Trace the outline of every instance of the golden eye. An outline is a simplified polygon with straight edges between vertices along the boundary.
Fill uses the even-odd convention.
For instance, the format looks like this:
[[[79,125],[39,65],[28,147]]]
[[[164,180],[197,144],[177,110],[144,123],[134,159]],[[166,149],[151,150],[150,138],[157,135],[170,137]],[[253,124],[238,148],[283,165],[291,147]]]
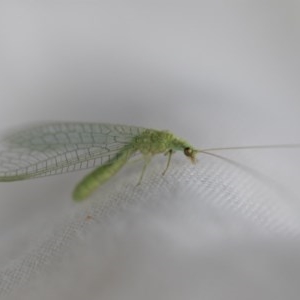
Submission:
[[[184,149],[184,154],[189,157],[192,156],[192,152],[193,152],[191,148],[187,147],[185,148]]]

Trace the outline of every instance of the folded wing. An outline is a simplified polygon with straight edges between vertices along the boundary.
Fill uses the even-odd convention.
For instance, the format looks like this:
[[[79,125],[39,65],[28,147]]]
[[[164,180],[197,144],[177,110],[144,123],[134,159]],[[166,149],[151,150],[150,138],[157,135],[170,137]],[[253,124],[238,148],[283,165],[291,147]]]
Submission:
[[[134,136],[138,135],[146,129],[143,128],[131,126],[102,123],[46,123],[44,124],[38,124],[34,126],[17,131],[4,138],[1,144],[0,157],[0,181],[12,181],[65,173],[88,168],[103,164],[113,158],[122,148],[130,143]]]

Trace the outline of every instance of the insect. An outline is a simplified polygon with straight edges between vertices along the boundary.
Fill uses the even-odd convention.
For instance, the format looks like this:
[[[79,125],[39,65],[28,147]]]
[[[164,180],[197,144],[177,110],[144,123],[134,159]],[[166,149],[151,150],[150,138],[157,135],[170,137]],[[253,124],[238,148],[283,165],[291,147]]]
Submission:
[[[0,152],[0,181],[5,182],[22,180],[57,174],[65,173],[99,166],[93,171],[87,175],[78,183],[73,192],[74,201],[80,201],[88,197],[101,185],[117,173],[134,154],[139,153],[144,157],[144,163],[138,184],[142,181],[145,171],[153,156],[161,153],[167,155],[167,162],[163,174],[167,171],[173,154],[177,151],[181,151],[192,163],[196,163],[196,154],[200,152],[211,155],[210,151],[220,150],[237,149],[287,147],[300,147],[300,145],[281,145],[215,148],[198,150],[182,139],[177,137],[168,131],[162,131],[132,126],[101,123],[44,123],[23,129],[8,136],[3,141],[3,148]]]

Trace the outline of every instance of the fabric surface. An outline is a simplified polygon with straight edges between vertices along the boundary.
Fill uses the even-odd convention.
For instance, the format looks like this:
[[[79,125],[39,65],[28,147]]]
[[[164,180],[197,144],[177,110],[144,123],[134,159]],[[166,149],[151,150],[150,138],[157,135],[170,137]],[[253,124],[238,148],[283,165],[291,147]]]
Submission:
[[[300,149],[291,149],[237,150],[217,152],[228,160],[199,153],[197,165],[193,165],[180,153],[176,153],[165,176],[160,176],[166,164],[166,156],[155,157],[149,166],[141,186],[136,186],[142,167],[143,161],[130,162],[114,177],[85,202],[75,204],[71,198],[72,188],[89,171],[82,171],[20,182],[0,183],[0,299],[247,299],[299,299],[300,251]],[[0,6],[0,66],[0,92],[1,96],[0,127],[3,135],[17,127],[39,121],[74,121],[118,123],[160,129],[168,129],[198,148],[299,143],[300,116],[299,57],[299,3],[292,1],[279,2],[243,1],[212,2],[198,1],[64,1],[1,1]]]

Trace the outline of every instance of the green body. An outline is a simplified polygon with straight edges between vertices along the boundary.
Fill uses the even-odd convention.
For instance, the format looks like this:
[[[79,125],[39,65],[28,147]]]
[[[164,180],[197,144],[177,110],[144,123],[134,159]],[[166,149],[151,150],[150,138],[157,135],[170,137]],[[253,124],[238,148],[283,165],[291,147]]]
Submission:
[[[108,180],[122,168],[132,155],[139,153],[143,155],[145,161],[138,184],[141,182],[147,166],[153,156],[162,153],[169,156],[163,175],[168,170],[172,155],[176,151],[181,151],[195,164],[196,154],[200,152],[206,154],[221,157],[209,152],[219,150],[249,149],[278,148],[299,148],[300,144],[286,145],[275,145],[219,148],[197,150],[183,140],[166,131],[153,130],[140,127],[115,124],[101,123],[59,122],[39,124],[13,132],[1,141],[0,148],[0,182],[9,182],[65,173],[90,168],[97,167],[94,171],[86,176],[76,187],[73,194],[74,200],[79,201],[88,197],[95,189]]]
[[[178,150],[182,152],[195,163],[195,155],[198,151],[193,148],[186,142],[176,137],[171,132],[154,130],[133,126],[103,123],[91,123],[63,122],[61,123],[47,123],[25,128],[6,137],[1,143],[0,158],[0,181],[5,182],[20,180],[65,173],[88,168],[97,167],[94,171],[86,176],[76,187],[73,193],[74,200],[79,201],[88,197],[95,189],[108,180],[122,168],[132,155],[139,152],[144,158],[144,166],[139,180],[140,184],[147,166],[153,155],[163,153],[169,156],[163,175],[168,168],[173,153]]]
[[[142,133],[134,137],[131,142],[118,152],[113,159],[112,159],[105,164],[97,168],[91,173],[84,177],[84,179],[78,183],[73,192],[73,199],[76,201],[80,201],[88,197],[96,189],[118,172],[135,152],[139,152],[144,156],[145,162],[144,168],[139,181],[140,184],[147,165],[153,155],[161,153],[169,154],[169,160],[171,159],[171,154],[177,150],[192,149],[188,143],[176,137],[171,133],[167,131],[146,130]],[[190,157],[194,160],[194,157]],[[169,161],[167,166],[169,165]]]

